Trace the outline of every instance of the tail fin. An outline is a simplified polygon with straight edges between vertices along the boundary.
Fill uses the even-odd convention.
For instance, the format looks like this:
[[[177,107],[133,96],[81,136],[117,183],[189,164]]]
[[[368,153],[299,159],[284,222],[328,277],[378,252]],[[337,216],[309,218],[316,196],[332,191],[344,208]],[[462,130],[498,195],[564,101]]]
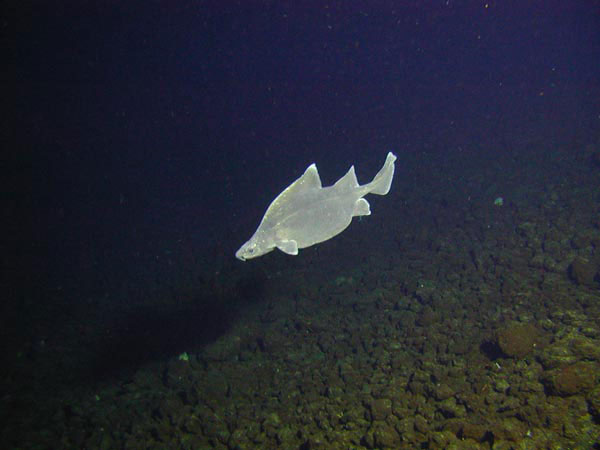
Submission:
[[[389,152],[387,155],[386,160],[383,166],[374,178],[372,182],[365,186],[368,188],[368,192],[379,195],[386,195],[389,191],[392,183],[395,167],[395,162],[397,158],[393,153]]]

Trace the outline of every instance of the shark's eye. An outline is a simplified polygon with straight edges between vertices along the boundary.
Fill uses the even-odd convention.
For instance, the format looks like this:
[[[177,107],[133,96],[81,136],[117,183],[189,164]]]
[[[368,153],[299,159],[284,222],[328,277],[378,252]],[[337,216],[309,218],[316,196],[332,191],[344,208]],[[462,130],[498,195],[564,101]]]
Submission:
[[[249,254],[251,254],[255,251],[254,250],[253,248],[249,248],[248,251]]]

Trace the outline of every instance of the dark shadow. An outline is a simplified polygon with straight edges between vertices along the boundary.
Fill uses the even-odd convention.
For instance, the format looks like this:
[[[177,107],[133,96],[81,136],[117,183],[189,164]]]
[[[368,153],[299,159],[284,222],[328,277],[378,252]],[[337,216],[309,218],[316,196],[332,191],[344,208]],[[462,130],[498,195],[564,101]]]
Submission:
[[[228,331],[236,316],[236,310],[229,305],[216,302],[208,304],[174,310],[146,308],[129,311],[116,327],[106,330],[106,335],[100,338],[97,348],[90,349],[94,354],[89,376],[97,380],[135,368],[144,363],[155,360],[161,360],[190,349],[200,349]]]
[[[220,287],[204,293],[197,301],[184,307],[143,307],[135,309],[128,309],[121,318],[115,320],[114,325],[104,331],[98,338],[98,346],[88,349],[93,355],[93,361],[88,370],[84,370],[84,377],[89,381],[98,381],[133,370],[145,363],[160,360],[165,360],[183,352],[199,352],[203,348],[228,332],[247,304],[257,301],[263,297],[266,278],[256,273],[238,279],[233,286],[226,288]],[[117,316],[117,312],[111,311],[110,315]]]
[[[492,361],[503,357],[504,355],[500,348],[495,340],[487,340],[482,342],[480,346],[480,351],[488,358]]]

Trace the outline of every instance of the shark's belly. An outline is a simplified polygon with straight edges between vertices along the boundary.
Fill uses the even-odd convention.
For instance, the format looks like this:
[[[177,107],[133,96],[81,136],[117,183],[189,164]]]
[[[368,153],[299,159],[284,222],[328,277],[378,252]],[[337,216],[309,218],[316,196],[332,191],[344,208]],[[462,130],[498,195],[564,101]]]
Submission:
[[[340,233],[351,224],[354,202],[330,202],[323,202],[311,208],[305,210],[300,213],[291,215],[281,223],[281,230],[277,234],[279,238],[296,241],[299,248],[304,248],[330,239]]]

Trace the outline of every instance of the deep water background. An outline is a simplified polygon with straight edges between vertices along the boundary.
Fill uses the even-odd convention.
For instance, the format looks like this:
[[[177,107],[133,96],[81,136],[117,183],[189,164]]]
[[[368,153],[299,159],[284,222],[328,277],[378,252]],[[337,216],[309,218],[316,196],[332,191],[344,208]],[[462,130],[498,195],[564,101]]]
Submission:
[[[16,226],[21,239],[9,239],[23,260],[19,268],[36,267],[29,280],[46,290],[69,284],[69,289],[109,293],[136,275],[143,284],[148,265],[161,264],[162,253],[180,245],[199,256],[217,252],[229,257],[254,230],[268,202],[311,163],[316,161],[325,184],[332,183],[354,163],[361,183],[369,179],[390,149],[399,155],[397,178],[415,177],[402,165],[406,155],[427,154],[431,165],[442,165],[444,157],[466,151],[500,158],[528,134],[550,141],[572,138],[573,126],[598,129],[599,18],[595,2],[470,2],[466,6],[453,1],[436,4],[379,2],[375,5],[295,5],[291,3],[155,3],[143,8],[136,2],[116,8],[89,4],[21,7],[4,22],[8,69],[1,77],[16,103],[7,123],[9,184],[14,187],[7,199],[7,219],[32,214],[31,227]],[[396,191],[382,207],[398,207],[403,194]]]
[[[208,343],[224,333],[242,305],[259,302],[267,281],[281,270],[292,270],[310,260],[315,272],[335,264],[350,266],[367,257],[371,249],[402,233],[402,218],[414,214],[404,198],[411,196],[447,211],[483,196],[491,203],[504,193],[502,183],[487,183],[485,168],[496,168],[496,174],[526,159],[552,160],[553,149],[573,148],[575,160],[590,142],[600,145],[600,15],[598,1],[448,2],[159,2],[24,4],[5,8],[2,31],[6,121],[2,124],[5,222],[3,264],[7,287],[2,305],[3,338],[12,351],[3,354],[7,364],[23,355],[37,355],[50,345],[59,353],[79,339],[93,343],[51,373],[60,380],[65,366],[92,378]],[[354,163],[360,183],[369,182],[391,150],[398,156],[394,185],[388,197],[369,198],[374,213],[333,240],[289,258],[276,252],[246,263],[234,259],[234,251],[253,234],[270,200],[315,161],[325,186],[334,183]],[[482,171],[478,184],[463,185],[461,169],[466,177]],[[426,190],[444,176],[445,192]],[[111,338],[98,344],[96,337],[104,332]],[[518,184],[507,171],[506,180]]]

